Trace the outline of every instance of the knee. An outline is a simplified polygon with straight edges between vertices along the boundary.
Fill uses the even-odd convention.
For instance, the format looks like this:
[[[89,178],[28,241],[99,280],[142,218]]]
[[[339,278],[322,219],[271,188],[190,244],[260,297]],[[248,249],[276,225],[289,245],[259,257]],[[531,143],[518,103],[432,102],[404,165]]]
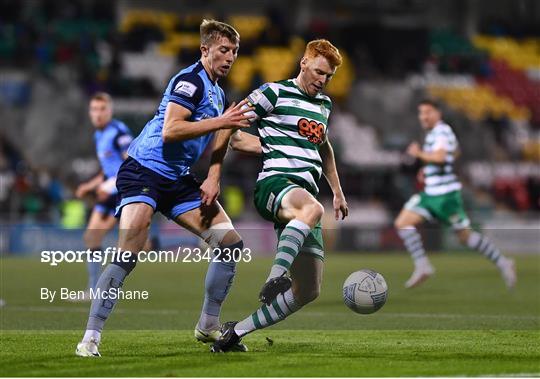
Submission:
[[[397,217],[394,221],[394,227],[399,230],[400,229],[406,228],[406,227],[410,226],[410,224],[405,222],[401,217]]]
[[[235,229],[231,226],[232,228],[228,230],[222,238],[218,243],[220,247],[229,247],[227,246],[242,244],[242,248],[243,246],[243,242],[241,237]]]
[[[299,306],[303,306],[313,301],[319,297],[320,293],[320,286],[317,286],[312,288],[303,290],[299,290],[295,295],[295,300],[298,304]]]
[[[236,231],[233,225],[229,222],[223,222],[211,226],[211,227],[204,231],[200,234],[201,238],[212,248],[223,248],[237,245],[242,242],[242,238]]]
[[[321,219],[324,214],[324,208],[318,201],[314,201],[307,204],[302,207],[302,212],[305,218],[310,222],[311,226],[315,226]]]
[[[86,229],[86,230],[83,235],[83,240],[87,248],[94,249],[100,247],[102,241],[105,234],[105,230],[92,228],[93,229]]]
[[[468,246],[469,239],[470,233],[468,230],[464,229],[456,232],[457,236],[459,240],[462,245]]]
[[[92,235],[92,232],[88,229],[84,232],[83,239],[85,244],[87,248],[92,248],[95,246],[90,246],[94,244],[94,239]]]
[[[150,220],[142,219],[138,219],[134,218],[136,219],[130,219],[128,222],[124,223],[124,227],[129,230],[140,231],[142,231],[148,229],[150,225]]]
[[[150,219],[138,218],[131,218],[128,220],[122,220],[122,226],[121,228],[124,232],[130,238],[137,237],[141,235],[141,233],[146,233],[150,225]]]

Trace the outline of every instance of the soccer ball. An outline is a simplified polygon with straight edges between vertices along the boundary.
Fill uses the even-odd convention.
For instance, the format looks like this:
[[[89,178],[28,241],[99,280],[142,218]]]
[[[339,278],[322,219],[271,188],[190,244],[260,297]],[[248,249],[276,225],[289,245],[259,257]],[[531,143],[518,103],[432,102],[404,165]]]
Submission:
[[[375,312],[381,308],[385,303],[387,299],[387,292],[388,288],[385,279],[380,273],[367,269],[354,272],[345,280],[343,287],[343,298],[346,305],[354,312],[364,314],[370,314]]]

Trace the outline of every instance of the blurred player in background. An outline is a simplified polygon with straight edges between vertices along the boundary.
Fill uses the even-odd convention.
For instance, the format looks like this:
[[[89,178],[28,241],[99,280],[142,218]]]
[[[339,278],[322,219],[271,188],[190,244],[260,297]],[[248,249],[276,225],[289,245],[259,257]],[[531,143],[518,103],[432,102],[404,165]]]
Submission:
[[[320,177],[324,174],[334,194],[333,205],[336,220],[341,212],[342,219],[348,215],[348,208],[339,180],[332,147],[327,137],[328,120],[332,107],[331,98],[321,93],[343,61],[338,50],[328,40],[315,40],[308,43],[300,65],[300,72],[296,78],[266,84],[254,91],[247,97],[248,105],[253,106],[252,119],[257,120],[260,138],[237,130],[231,141],[233,149],[249,153],[262,153],[264,167],[258,177],[255,189],[255,206],[261,216],[274,223],[278,239],[277,253],[273,265],[259,296],[259,300],[264,303],[259,309],[240,322],[229,322],[224,324],[221,337],[212,347],[213,352],[228,351],[248,333],[277,323],[318,297],[322,280],[324,253],[321,224],[324,208],[316,199]],[[228,138],[227,132],[221,132],[219,138]]]
[[[424,165],[422,172],[425,187],[423,191],[412,196],[395,220],[397,231],[414,262],[415,268],[412,275],[405,285],[408,289],[417,286],[434,274],[434,269],[425,253],[421,236],[415,227],[427,220],[437,220],[452,227],[462,244],[481,253],[498,267],[506,284],[510,288],[514,286],[516,281],[516,274],[514,261],[506,257],[482,234],[470,229],[470,221],[464,209],[461,192],[462,187],[454,171],[453,166],[459,150],[456,137],[451,127],[442,120],[438,104],[430,100],[425,100],[418,105],[418,116],[421,126],[427,133],[424,144],[422,148],[415,142],[408,146],[407,154],[422,161]]]
[[[119,249],[135,253],[127,263],[122,258],[108,265],[98,280],[97,288],[102,292],[120,288],[126,277],[136,266],[136,252],[142,251],[154,211],[159,211],[183,227],[202,238],[212,247],[221,249],[220,260],[210,262],[205,283],[205,297],[200,318],[195,329],[195,337],[202,342],[214,342],[220,335],[219,317],[221,306],[231,286],[235,273],[235,262],[225,253],[243,248],[243,242],[224,210],[216,200],[219,194],[219,172],[227,147],[213,150],[207,179],[201,184],[190,172],[190,168],[199,158],[212,138],[213,132],[223,129],[249,127],[247,114],[252,108],[243,108],[245,101],[230,107],[224,112],[227,105],[224,93],[216,82],[228,74],[237,56],[240,37],[237,31],[229,25],[213,20],[204,20],[200,26],[201,42],[201,59],[178,73],[170,80],[154,118],[148,122],[141,134],[134,140],[128,151],[129,156],[119,170],[117,184],[121,200],[117,208],[120,219]],[[85,335],[77,347],[76,354],[82,356],[99,356],[98,348],[102,329],[117,300],[94,299],[92,303]],[[236,344],[235,349],[243,351],[247,349],[244,345]]]
[[[102,91],[93,95],[89,104],[89,115],[91,122],[95,129],[94,137],[97,155],[101,166],[101,172],[90,180],[80,185],[76,191],[76,197],[82,198],[91,193],[95,194],[97,202],[92,211],[84,236],[85,247],[92,253],[102,250],[102,243],[105,235],[115,227],[116,223],[115,212],[117,196],[116,177],[120,166],[127,157],[127,150],[133,138],[130,130],[124,123],[113,118],[113,103],[110,95]],[[89,300],[89,288],[95,288],[100,274],[101,262],[97,261],[87,263],[88,273],[88,289],[84,299]]]

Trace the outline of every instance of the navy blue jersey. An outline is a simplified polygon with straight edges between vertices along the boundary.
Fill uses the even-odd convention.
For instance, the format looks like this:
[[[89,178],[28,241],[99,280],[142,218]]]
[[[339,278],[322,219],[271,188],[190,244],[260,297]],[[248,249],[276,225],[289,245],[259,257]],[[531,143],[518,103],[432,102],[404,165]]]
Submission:
[[[141,133],[133,142],[128,150],[128,154],[145,167],[152,170],[169,179],[176,179],[189,173],[191,167],[199,158],[212,138],[214,133],[208,134],[191,139],[178,142],[163,143],[162,132],[166,109],[169,102],[174,102],[191,111],[191,115],[188,121],[199,121],[204,119],[217,117],[222,114],[226,102],[223,90],[214,82],[210,80],[201,62],[199,61],[176,74],[169,82],[155,116],[146,125]]]
[[[123,161],[123,156],[133,139],[131,132],[127,126],[122,122],[118,120],[113,119],[102,129],[97,129],[94,134],[97,155],[101,165],[102,170],[106,179],[116,176],[119,168]]]

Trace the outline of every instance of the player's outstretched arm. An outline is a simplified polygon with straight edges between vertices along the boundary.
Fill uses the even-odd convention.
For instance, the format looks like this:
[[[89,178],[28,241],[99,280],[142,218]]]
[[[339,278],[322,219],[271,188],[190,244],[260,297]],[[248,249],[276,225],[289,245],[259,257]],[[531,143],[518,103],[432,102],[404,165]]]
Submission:
[[[413,142],[408,146],[407,150],[407,154],[419,159],[426,163],[442,164],[446,162],[446,158],[447,152],[445,149],[441,148],[436,150],[432,152],[427,152],[422,150],[420,146],[417,142]]]
[[[237,130],[237,131],[233,133],[230,139],[230,145],[233,150],[247,154],[252,155],[262,155],[262,147],[260,142],[260,138],[256,136],[246,132],[242,132],[241,130]]]
[[[96,190],[104,181],[104,176],[102,171],[100,171],[97,175],[90,180],[86,182],[79,185],[77,189],[75,194],[77,198],[81,198],[83,197],[88,193]]]
[[[163,141],[167,143],[173,142],[177,142],[191,139],[214,132],[220,129],[231,129],[249,127],[249,114],[253,108],[242,108],[246,104],[245,100],[235,105],[234,102],[221,116],[197,121],[188,121],[193,113],[186,108],[173,102],[169,102],[167,106],[162,134]]]
[[[341,220],[348,216],[348,206],[340,184],[339,176],[337,170],[333,149],[328,139],[321,145],[321,147],[319,151],[322,159],[323,172],[328,183],[332,190],[334,196],[333,201],[333,206],[335,214],[335,220],[339,219],[340,211],[342,215]]]

